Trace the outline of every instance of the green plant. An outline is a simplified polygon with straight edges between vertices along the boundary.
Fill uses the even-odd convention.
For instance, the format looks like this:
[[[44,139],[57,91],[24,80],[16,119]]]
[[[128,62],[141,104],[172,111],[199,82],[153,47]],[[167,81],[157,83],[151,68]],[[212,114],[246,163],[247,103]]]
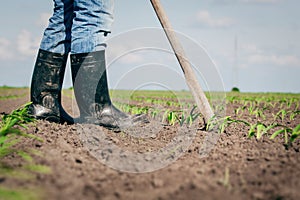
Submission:
[[[243,111],[245,110],[246,107],[245,106],[241,106],[235,109],[234,112],[236,116],[241,116],[243,114]],[[242,111],[242,112],[241,111]],[[241,112],[241,113],[240,112]]]
[[[37,140],[42,141],[40,138],[34,135],[26,133],[19,128],[21,127],[27,129],[29,128],[26,125],[35,121],[35,120],[32,116],[28,114],[28,108],[31,103],[28,103],[23,106],[13,111],[9,114],[5,114],[2,118],[0,125],[0,159],[10,154],[15,153],[25,160],[28,164],[24,166],[31,171],[47,173],[51,171],[48,167],[34,164],[31,154],[36,154],[34,155],[40,154],[33,150],[29,152],[22,150],[13,148],[13,146],[17,144],[21,141],[22,137],[32,138]]]
[[[175,125],[176,119],[176,113],[173,111],[172,111],[168,113],[167,116],[167,120],[170,125]]]
[[[182,112],[180,117],[177,115],[175,116],[177,121],[178,121],[180,126],[183,126],[185,121],[186,121],[186,119],[184,113]]]
[[[265,134],[272,129],[276,127],[281,126],[279,124],[275,123],[268,126],[262,123],[262,122],[258,122],[253,124],[252,125],[251,123],[250,128],[248,132],[248,136],[249,138],[255,136],[255,134],[257,139],[261,139],[264,134]]]
[[[290,142],[294,142],[299,136],[300,138],[300,124],[298,124],[292,131],[290,139]]]
[[[295,141],[299,136],[300,138],[300,124],[299,124],[294,128],[292,130],[292,128],[285,126],[281,125],[282,128],[276,131],[271,135],[270,139],[274,139],[280,134],[284,133],[285,141],[286,144],[290,144]],[[288,133],[292,134],[291,135],[289,139],[288,138]]]
[[[225,169],[224,177],[225,178],[221,179],[221,183],[224,184],[222,185],[228,189],[231,189],[230,178],[230,170],[227,166]]]
[[[19,129],[20,128],[15,128],[15,126],[19,126],[27,129],[28,127],[25,125],[27,124],[35,121],[35,119],[31,116],[28,114],[28,108],[31,103],[27,103],[20,108],[12,111],[10,114],[5,114],[2,118],[2,120],[0,124],[0,137],[6,136],[8,134],[17,134],[32,137],[30,136],[35,137],[35,136],[27,134],[26,134]]]
[[[28,108],[30,104],[29,102],[23,106],[13,111],[9,114],[5,114],[2,118],[2,120],[0,123],[0,171],[3,176],[7,177],[11,177],[21,179],[25,178],[26,179],[31,177],[26,171],[27,170],[31,172],[42,173],[50,173],[51,169],[47,166],[36,164],[34,162],[32,155],[39,155],[40,153],[35,150],[24,150],[13,147],[20,142],[23,137],[31,138],[42,141],[39,137],[29,134],[25,133],[22,129],[28,129],[27,124],[35,122],[35,120],[32,116],[28,114]],[[0,186],[0,193],[2,198],[7,199],[15,200],[24,199],[24,200],[31,199],[41,199],[41,195],[40,192],[35,191],[32,189],[17,189],[13,188],[8,189]],[[7,166],[3,163],[2,159],[7,156],[14,153],[19,156],[25,161],[20,169],[15,169]]]
[[[195,108],[196,110],[197,106],[194,106],[190,112],[188,117],[187,118],[187,123],[191,125],[201,114],[198,112],[199,113],[195,113]]]
[[[0,187],[0,195],[1,193],[0,199],[11,200],[35,200],[42,199],[41,191],[34,189],[21,189],[15,190],[17,189],[12,189]]]
[[[291,112],[290,117],[290,119],[291,121],[295,119],[296,115],[300,114],[300,110],[298,110]]]
[[[19,142],[20,142],[20,138],[14,137],[17,135],[25,137],[28,137],[40,140],[41,139],[31,134],[28,134],[22,131],[19,127],[22,127],[26,129],[28,128],[26,125],[35,121],[33,117],[28,114],[28,107],[31,103],[28,103],[26,104],[20,108],[13,111],[9,114],[5,114],[2,118],[2,120],[0,123],[0,158],[2,158],[7,155],[11,153],[17,151],[12,148],[10,148]],[[24,151],[23,153],[19,151],[18,154],[22,155],[26,155]]]
[[[274,117],[274,121],[275,120],[278,118],[280,118],[282,122],[283,122],[288,113],[289,112],[284,109],[281,109],[279,112],[278,111]]]
[[[234,123],[239,123],[244,124],[248,126],[250,126],[250,125],[247,121],[241,120],[232,119],[231,116],[226,116],[223,118],[218,119],[215,117],[211,118],[208,123],[206,129],[207,130],[214,130],[217,126],[219,134],[220,133],[222,133],[226,130],[224,129]]]

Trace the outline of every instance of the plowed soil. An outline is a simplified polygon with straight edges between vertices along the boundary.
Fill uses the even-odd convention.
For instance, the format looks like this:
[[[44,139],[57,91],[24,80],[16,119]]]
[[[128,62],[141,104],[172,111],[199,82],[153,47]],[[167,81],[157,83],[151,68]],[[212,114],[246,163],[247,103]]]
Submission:
[[[284,138],[279,137],[273,141],[266,136],[259,140],[247,137],[248,127],[241,124],[234,124],[226,129],[225,133],[221,134],[213,150],[204,158],[199,157],[199,149],[205,132],[198,130],[192,143],[188,148],[177,160],[162,168],[152,172],[142,173],[129,173],[111,168],[92,155],[85,146],[78,133],[78,126],[74,125],[58,124],[40,120],[35,124],[31,125],[26,132],[33,134],[43,139],[43,142],[32,139],[26,138],[16,147],[20,149],[34,149],[40,152],[40,156],[34,156],[34,163],[50,167],[51,173],[31,173],[31,178],[8,177],[0,174],[0,187],[14,189],[29,189],[38,193],[41,199],[143,199],[269,199],[277,200],[282,199],[300,200],[300,140],[296,140],[291,147],[287,148],[284,144]],[[161,141],[162,137],[151,137],[146,144],[123,133],[116,133],[100,127],[113,144],[132,151],[148,151],[156,145],[162,145]],[[0,113],[8,113],[25,103],[29,100],[27,89],[13,91],[18,97],[0,99]],[[19,168],[25,164],[24,159],[15,155],[9,155],[2,162],[11,167]],[[171,140],[174,127],[170,126],[164,126],[161,131],[165,140]],[[68,112],[72,113],[72,101],[70,97],[64,95],[64,106]],[[234,116],[234,104],[228,104],[226,114]],[[287,121],[283,123],[300,123],[299,114],[297,119],[292,122]],[[279,109],[275,107],[273,113]]]

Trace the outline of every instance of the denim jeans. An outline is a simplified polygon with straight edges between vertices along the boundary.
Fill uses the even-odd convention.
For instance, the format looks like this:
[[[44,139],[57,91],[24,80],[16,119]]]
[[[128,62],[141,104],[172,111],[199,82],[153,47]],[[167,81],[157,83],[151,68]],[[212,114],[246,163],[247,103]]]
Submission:
[[[114,0],[53,0],[54,4],[54,11],[52,16],[49,20],[49,24],[44,33],[40,47],[41,49],[55,53],[60,53],[64,54],[71,53],[73,54],[78,53],[87,53],[102,50],[106,47],[105,40],[107,35],[110,31],[111,25],[113,21],[113,14]]]

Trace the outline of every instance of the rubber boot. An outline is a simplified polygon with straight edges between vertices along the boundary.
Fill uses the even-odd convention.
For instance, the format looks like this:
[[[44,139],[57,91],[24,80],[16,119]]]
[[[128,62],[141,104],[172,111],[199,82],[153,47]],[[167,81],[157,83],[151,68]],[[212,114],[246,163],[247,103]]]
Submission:
[[[29,113],[38,119],[44,119],[53,122],[59,123],[63,123],[67,122],[69,124],[75,123],[74,122],[73,118],[68,115],[62,107],[61,102],[61,93],[65,70],[67,60],[68,56],[62,54],[49,52],[44,50],[39,49],[38,54],[33,73],[31,85],[31,100],[32,104],[29,108]]]
[[[75,96],[80,112],[80,116],[79,123],[88,123],[100,125],[110,129],[117,130],[123,127],[129,127],[136,123],[143,121],[146,121],[145,116],[139,115],[131,116],[122,112],[115,107],[112,103],[110,98],[107,80],[105,57],[105,51],[103,50],[89,53],[73,54],[71,56],[71,65],[72,77],[74,88]]]

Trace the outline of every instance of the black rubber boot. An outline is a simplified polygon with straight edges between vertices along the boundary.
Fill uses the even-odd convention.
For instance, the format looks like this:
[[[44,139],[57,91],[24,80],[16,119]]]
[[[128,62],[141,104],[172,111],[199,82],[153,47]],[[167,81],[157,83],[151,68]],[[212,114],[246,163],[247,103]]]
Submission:
[[[32,103],[29,109],[29,113],[38,119],[44,119],[53,122],[60,123],[64,123],[66,122],[70,124],[74,123],[74,119],[66,113],[62,107],[61,102],[61,93],[65,70],[67,60],[68,56],[62,54],[49,52],[44,50],[39,49],[38,54],[33,73],[31,85],[31,101]]]
[[[107,80],[105,57],[105,50],[100,51],[88,53],[76,54],[71,55],[71,69],[75,95],[78,106],[79,107],[80,115],[79,123],[88,123],[100,125],[110,129],[118,130],[123,127],[129,127],[136,123],[143,121],[146,121],[145,116],[139,115],[131,116],[122,112],[115,107],[112,103],[110,98]]]

